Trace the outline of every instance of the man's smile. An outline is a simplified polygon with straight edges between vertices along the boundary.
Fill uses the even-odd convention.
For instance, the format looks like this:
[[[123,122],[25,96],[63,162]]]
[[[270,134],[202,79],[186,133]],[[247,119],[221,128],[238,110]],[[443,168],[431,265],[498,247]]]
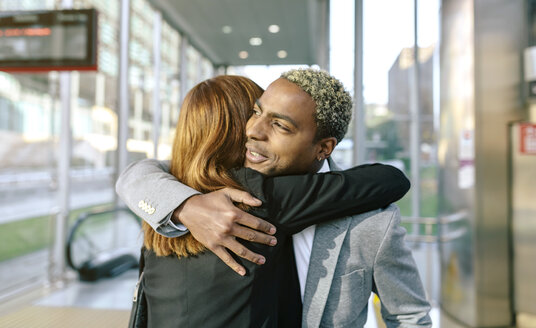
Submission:
[[[268,160],[268,157],[263,154],[258,150],[249,145],[246,145],[246,157],[247,161],[253,164],[258,164]]]

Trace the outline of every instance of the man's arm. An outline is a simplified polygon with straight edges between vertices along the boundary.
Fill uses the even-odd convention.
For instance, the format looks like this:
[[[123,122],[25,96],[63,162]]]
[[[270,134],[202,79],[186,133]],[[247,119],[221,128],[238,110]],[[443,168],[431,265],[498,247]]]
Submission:
[[[178,182],[176,178],[169,173],[169,161],[160,161],[152,159],[143,160],[131,163],[121,174],[116,183],[116,191],[119,196],[132,211],[148,223],[157,232],[167,237],[177,237],[187,233],[187,229],[179,230],[171,221],[171,213],[181,204],[189,198],[200,193],[193,189]]]
[[[410,183],[403,172],[392,166],[377,163],[357,166],[344,171],[333,171],[324,173],[267,177],[251,169],[244,168],[232,171],[235,177],[252,195],[262,200],[264,204],[258,208],[254,208],[249,212],[255,215],[266,218],[277,225],[279,229],[290,234],[296,233],[311,225],[320,223],[344,216],[358,214],[385,207],[403,197],[410,188]]]
[[[404,242],[405,230],[400,225],[400,214],[397,207],[394,212],[379,249],[374,264],[373,289],[380,299],[382,316],[387,327],[401,327],[405,328],[422,327],[431,327],[431,320],[429,316],[430,305],[426,298],[423,286],[414,260],[410,250]]]
[[[225,248],[248,260],[260,264],[264,263],[264,258],[260,255],[250,251],[237,241],[235,237],[241,238],[269,245],[275,245],[275,237],[268,235],[275,233],[275,227],[267,222],[242,211],[233,205],[233,202],[240,202],[253,206],[260,205],[258,201],[246,192],[227,188],[203,195],[191,188],[180,183],[173,175],[169,174],[169,166],[168,162],[146,159],[129,165],[121,174],[116,184],[116,192],[131,210],[151,225],[157,232],[169,237],[175,237],[186,233],[175,228],[179,221],[175,224],[169,220],[181,219],[180,223],[184,224],[196,239],[212,251],[237,272],[243,275],[246,270],[232,258]]]

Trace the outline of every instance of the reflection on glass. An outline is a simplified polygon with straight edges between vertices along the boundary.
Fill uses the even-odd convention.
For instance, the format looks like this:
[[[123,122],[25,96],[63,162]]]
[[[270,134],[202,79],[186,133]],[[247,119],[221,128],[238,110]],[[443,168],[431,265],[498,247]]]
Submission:
[[[410,176],[412,162],[410,157],[412,147],[410,133],[412,98],[415,86],[413,80],[415,75],[414,40],[414,0],[386,0],[378,1],[366,0],[364,4],[364,65],[364,92],[366,124],[366,161],[382,161],[395,165],[406,172]],[[435,75],[437,71],[435,60],[437,51],[439,8],[439,1],[417,1],[417,38],[419,46],[419,81],[417,102],[419,113],[420,141],[417,146],[420,159],[420,171],[421,184],[412,188],[421,188],[420,215],[433,217],[437,215],[436,140],[434,126],[435,96],[434,91]],[[410,216],[411,211],[411,193],[398,202],[403,215]]]

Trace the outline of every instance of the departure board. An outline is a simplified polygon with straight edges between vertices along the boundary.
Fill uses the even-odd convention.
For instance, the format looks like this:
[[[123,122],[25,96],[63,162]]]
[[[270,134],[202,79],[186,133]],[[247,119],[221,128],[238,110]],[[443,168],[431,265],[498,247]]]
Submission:
[[[97,70],[97,13],[95,9],[86,9],[82,10],[66,10],[39,12],[22,12],[0,16],[0,71],[21,72],[33,72],[59,70]]]

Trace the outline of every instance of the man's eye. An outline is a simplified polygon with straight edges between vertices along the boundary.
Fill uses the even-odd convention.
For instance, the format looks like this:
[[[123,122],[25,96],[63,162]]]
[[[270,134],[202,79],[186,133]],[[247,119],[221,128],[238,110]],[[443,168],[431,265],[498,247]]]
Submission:
[[[257,116],[260,116],[261,114],[260,110],[256,108],[253,108],[253,114]]]
[[[277,121],[275,121],[274,120],[273,125],[285,131],[289,131],[289,129],[288,128]]]

